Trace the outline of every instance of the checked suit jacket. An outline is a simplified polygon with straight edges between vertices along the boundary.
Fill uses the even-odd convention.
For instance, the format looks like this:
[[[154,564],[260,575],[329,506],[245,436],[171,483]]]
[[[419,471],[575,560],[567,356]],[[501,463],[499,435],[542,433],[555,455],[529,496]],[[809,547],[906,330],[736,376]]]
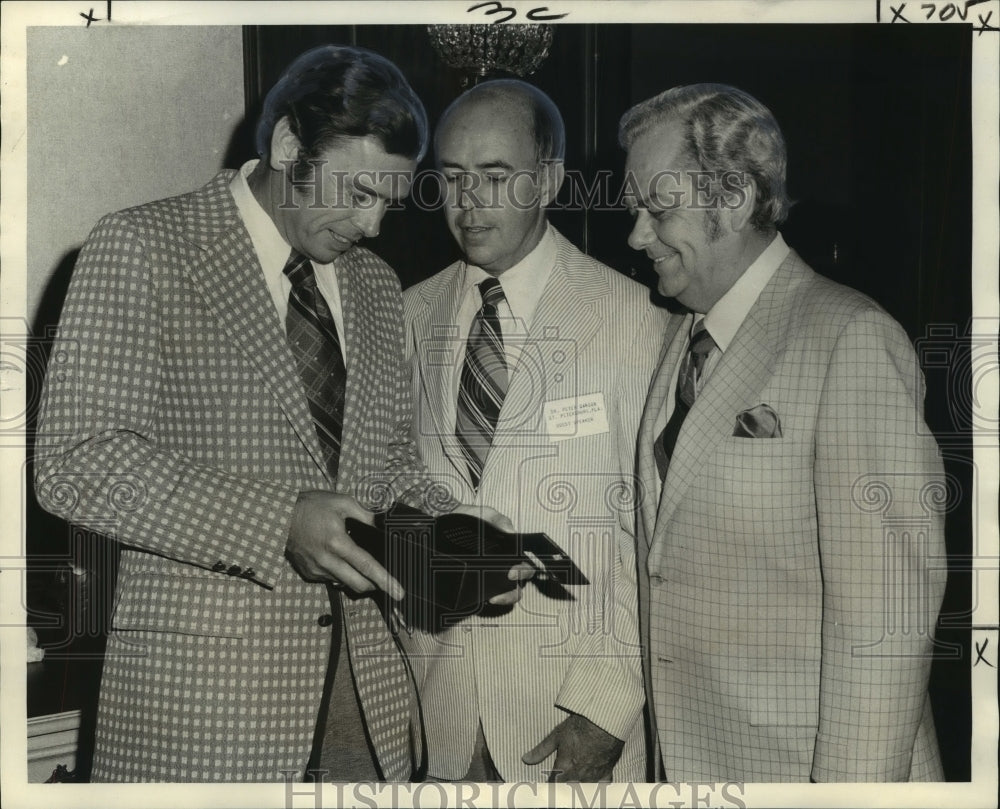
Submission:
[[[325,585],[303,581],[283,556],[298,491],[319,488],[360,495],[372,507],[400,493],[417,502],[429,483],[414,460],[408,434],[409,406],[403,374],[400,288],[394,272],[374,254],[356,247],[336,262],[342,296],[348,375],[338,479],[329,481],[304,391],[252,245],[228,188],[234,172],[225,171],[195,192],[108,215],[95,227],[76,264],[43,394],[35,480],[40,503],[61,517],[112,535],[122,546],[116,598],[101,687],[93,778],[105,781],[272,781],[301,777],[310,754],[333,637],[341,631],[329,622],[331,607]],[[351,662],[368,727],[399,743],[376,750],[384,777],[403,781],[411,775],[409,755],[412,692],[391,692],[382,684],[388,671],[406,674],[397,648],[372,600],[342,598]]]
[[[644,700],[637,636],[633,480],[635,438],[643,401],[656,360],[667,313],[650,305],[649,290],[588,257],[556,232],[557,260],[537,307],[509,386],[478,492],[471,488],[467,466],[455,437],[456,394],[452,375],[466,344],[456,338],[464,265],[457,263],[403,293],[408,349],[412,361],[413,428],[420,455],[435,479],[446,485],[457,501],[487,504],[510,517],[518,531],[544,531],[580,565],[591,585],[570,587],[577,600],[557,602],[528,583],[518,604],[506,616],[470,618],[438,634],[417,632],[400,636],[414,666],[424,714],[430,776],[459,779],[467,771],[480,719],[493,762],[504,780],[545,781],[544,769],[553,764],[525,765],[520,759],[573,710],[626,742],[615,778],[642,778],[645,771],[642,711]],[[591,435],[584,431],[554,442],[547,431],[545,403],[560,402],[571,409],[594,393],[600,397],[607,426]]]
[[[940,780],[942,773],[927,692],[935,623],[945,584],[943,528],[944,477],[936,445],[922,419],[923,378],[907,335],[877,304],[861,294],[816,275],[793,251],[772,277],[709,378],[682,426],[659,501],[653,446],[658,413],[673,394],[669,382],[683,348],[691,316],[673,315],[639,432],[638,471],[646,495],[640,507],[638,550],[646,677],[659,750],[667,780],[778,782]],[[737,413],[767,403],[780,418],[781,438],[733,437]]]

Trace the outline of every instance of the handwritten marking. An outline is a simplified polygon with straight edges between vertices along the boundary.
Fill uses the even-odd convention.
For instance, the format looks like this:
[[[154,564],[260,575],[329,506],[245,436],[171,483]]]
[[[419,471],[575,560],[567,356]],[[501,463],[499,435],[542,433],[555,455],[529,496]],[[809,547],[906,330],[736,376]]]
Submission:
[[[495,20],[492,24],[497,24],[507,22],[517,16],[517,10],[510,7],[504,6],[497,0],[486,0],[488,1],[475,4],[467,9],[468,13],[484,8],[491,7],[483,12],[486,16],[490,16],[502,13],[508,13],[508,16],[502,19]]]
[[[526,15],[527,19],[534,21],[547,21],[565,18],[568,13],[555,13],[543,14],[549,11],[548,7],[544,6],[528,11]]]
[[[996,0],[970,0],[946,2],[936,1],[919,3],[919,22],[965,23],[971,21],[970,11],[975,7]],[[905,13],[908,5],[917,6],[915,2],[902,2],[897,5],[889,4],[889,8],[892,12],[892,18],[888,23],[910,23],[915,21],[907,17]],[[973,27],[973,31],[979,34],[1000,30],[997,26],[991,24],[993,9],[985,13],[978,14],[978,27]],[[876,22],[883,23],[883,0],[876,0]]]
[[[992,17],[993,11],[990,11],[984,19],[982,14],[977,15],[979,23],[981,24],[979,28],[972,29],[977,32],[977,36],[989,31],[994,32],[1000,31],[1000,27],[989,25],[989,21]]]
[[[995,668],[995,666],[988,660],[984,657],[985,652],[989,642],[989,638],[986,638],[981,645],[977,642],[975,643],[977,658],[973,665],[976,666],[981,661],[991,668]]]
[[[508,22],[518,17],[518,12],[515,8],[505,5],[498,0],[484,0],[484,2],[477,3],[467,9],[467,13],[483,10],[483,14],[488,17],[500,14],[506,14],[503,18],[493,20],[490,24],[500,24]],[[552,13],[546,5],[530,9],[524,16],[528,20],[534,22],[543,22],[565,18],[569,13]]]
[[[902,15],[902,11],[905,9],[906,3],[902,3],[898,9],[890,5],[890,8],[893,13],[893,18],[890,22],[890,24],[896,23],[897,19],[901,19],[905,23],[909,23],[909,20]]]
[[[957,14],[960,20],[964,21],[968,18],[969,10],[968,4],[963,10],[959,8],[953,3],[948,3],[938,12],[936,3],[922,3],[920,9],[927,9],[927,15],[926,19],[930,20],[937,11],[940,20],[944,22],[949,20]]]
[[[86,25],[89,29],[91,23],[101,21],[101,18],[94,17],[94,9],[91,7],[88,13],[80,12],[80,16],[86,20]],[[112,15],[112,0],[107,0],[106,5],[106,21],[111,23]]]

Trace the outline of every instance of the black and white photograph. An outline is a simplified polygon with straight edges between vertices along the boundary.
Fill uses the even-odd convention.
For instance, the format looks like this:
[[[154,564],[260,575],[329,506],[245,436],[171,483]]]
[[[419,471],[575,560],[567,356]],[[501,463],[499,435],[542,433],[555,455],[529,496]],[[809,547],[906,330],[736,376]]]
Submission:
[[[9,807],[497,807],[997,807],[1000,526],[1000,1],[706,1],[120,2],[2,2],[0,250],[0,503],[7,516],[0,546],[0,779]]]

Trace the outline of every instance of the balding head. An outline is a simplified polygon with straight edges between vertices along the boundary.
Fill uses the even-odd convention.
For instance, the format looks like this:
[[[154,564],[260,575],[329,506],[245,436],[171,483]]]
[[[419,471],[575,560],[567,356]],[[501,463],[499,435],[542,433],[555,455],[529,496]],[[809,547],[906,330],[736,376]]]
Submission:
[[[558,109],[549,97],[537,87],[519,80],[503,79],[485,82],[475,86],[458,97],[442,114],[435,136],[435,149],[437,153],[440,136],[456,113],[471,114],[475,111],[498,119],[502,117],[517,122],[529,133],[535,143],[536,161],[563,161],[565,152],[565,130],[563,121]]]
[[[496,276],[520,262],[538,245],[547,229],[545,208],[555,198],[563,179],[564,130],[558,111],[545,94],[525,82],[504,80],[484,83],[463,94],[444,113],[435,134],[435,153],[446,187],[445,215],[450,229],[468,262]]]

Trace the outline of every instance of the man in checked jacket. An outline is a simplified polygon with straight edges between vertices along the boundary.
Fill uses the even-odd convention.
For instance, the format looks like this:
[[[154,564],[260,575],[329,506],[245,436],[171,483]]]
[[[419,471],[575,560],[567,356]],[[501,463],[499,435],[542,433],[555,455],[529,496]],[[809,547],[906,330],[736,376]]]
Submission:
[[[368,510],[398,497],[432,512],[444,507],[413,453],[408,433],[409,405],[403,371],[400,284],[390,267],[356,242],[377,233],[387,202],[407,193],[409,175],[427,147],[424,107],[393,64],[368,51],[326,45],[300,57],[268,95],[258,131],[259,160],[220,174],[198,191],[105,216],[92,233],[76,266],[53,356],[74,356],[78,363],[49,369],[41,414],[36,483],[40,503],[64,519],[110,531],[123,547],[100,696],[93,781],[270,781],[302,777],[312,753],[330,780],[408,779],[413,770],[412,693],[405,663],[369,593],[402,596],[400,584],[346,535],[344,518],[372,521]]]

